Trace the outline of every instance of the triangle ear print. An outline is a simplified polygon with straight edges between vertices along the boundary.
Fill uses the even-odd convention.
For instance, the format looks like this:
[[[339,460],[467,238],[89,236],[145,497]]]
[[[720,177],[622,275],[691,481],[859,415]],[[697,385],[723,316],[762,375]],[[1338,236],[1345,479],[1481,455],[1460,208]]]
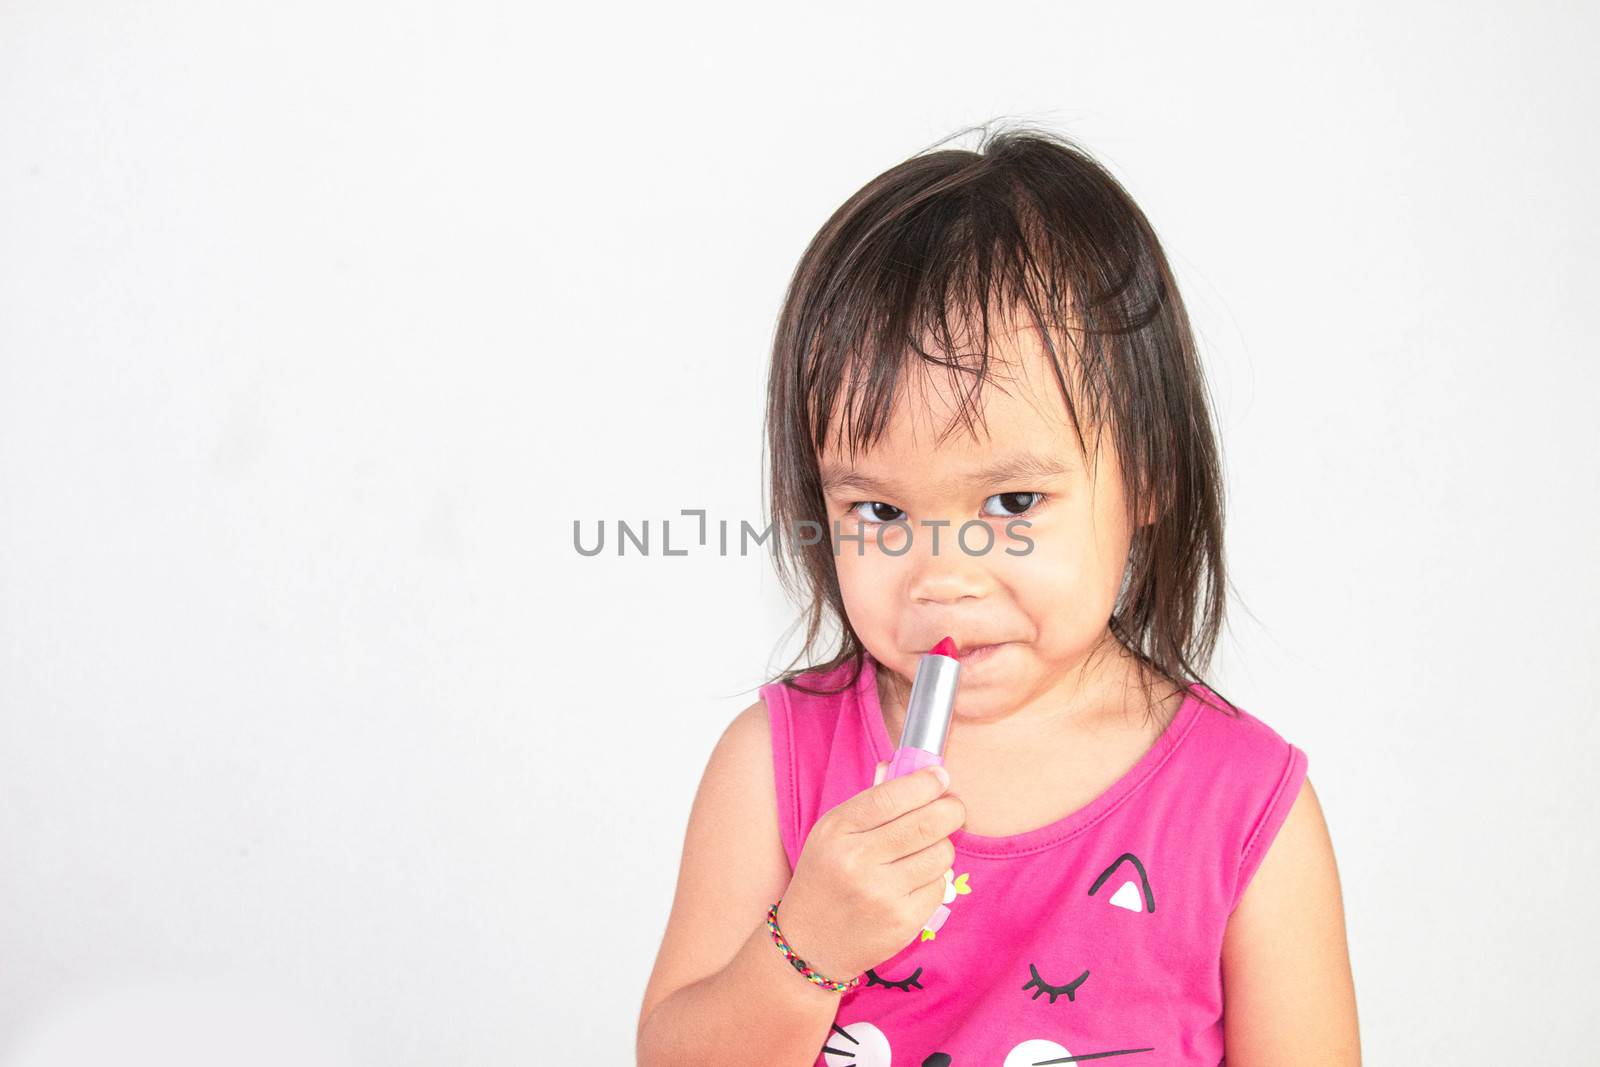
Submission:
[[[1138,858],[1132,852],[1122,854],[1100,874],[1088,891],[1089,895],[1093,896],[1124,863],[1130,864],[1137,873],[1139,881],[1137,885],[1130,879],[1124,879],[1108,900],[1111,904],[1133,911],[1155,912],[1155,900],[1145,868]]]
[[[1135,912],[1143,911],[1143,899],[1136,885],[1131,881],[1125,881],[1110,899],[1110,904]]]

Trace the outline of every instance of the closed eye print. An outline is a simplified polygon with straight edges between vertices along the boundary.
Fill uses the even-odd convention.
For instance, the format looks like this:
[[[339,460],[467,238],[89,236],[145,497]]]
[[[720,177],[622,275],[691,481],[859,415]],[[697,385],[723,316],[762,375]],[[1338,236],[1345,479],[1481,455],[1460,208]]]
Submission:
[[[909,992],[913,988],[919,989],[923,988],[918,980],[923,970],[920,966],[905,979],[892,981],[880,977],[871,967],[867,971],[867,987],[877,985]]]
[[[1057,985],[1044,981],[1035,964],[1029,963],[1031,978],[1029,982],[1022,987],[1024,991],[1030,988],[1036,989],[1031,999],[1037,1000],[1041,994],[1049,994],[1051,1003],[1055,1003],[1057,997],[1064,994],[1070,1002],[1075,1002],[1075,992],[1088,977],[1090,972],[1086,970],[1071,982],[1064,985]]]

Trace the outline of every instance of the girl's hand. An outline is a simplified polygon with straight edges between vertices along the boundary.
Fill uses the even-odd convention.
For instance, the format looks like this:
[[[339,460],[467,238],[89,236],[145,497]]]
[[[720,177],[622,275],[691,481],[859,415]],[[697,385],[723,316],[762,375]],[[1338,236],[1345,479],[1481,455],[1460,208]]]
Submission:
[[[954,849],[948,835],[964,823],[965,807],[958,797],[947,792],[948,778],[941,767],[931,767],[888,781],[881,781],[888,764],[879,762],[874,784],[819,816],[807,838],[779,907],[778,924],[793,951],[822,975],[844,981],[891,957],[913,941],[941,904],[945,888],[944,874],[954,862]]]

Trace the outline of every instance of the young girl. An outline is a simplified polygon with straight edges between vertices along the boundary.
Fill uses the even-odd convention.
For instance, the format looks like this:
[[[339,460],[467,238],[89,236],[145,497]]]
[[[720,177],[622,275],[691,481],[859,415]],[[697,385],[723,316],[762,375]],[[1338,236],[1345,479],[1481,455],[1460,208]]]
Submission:
[[[729,725],[711,755],[690,816],[675,900],[639,1017],[638,1060],[644,1067],[732,1064],[768,1067],[1019,1067],[1110,1059],[1120,1064],[1310,1065],[1359,1064],[1357,1022],[1334,855],[1301,750],[1200,680],[1224,614],[1222,489],[1211,417],[1186,315],[1164,255],[1144,215],[1106,170],[1060,136],[1014,128],[970,151],[927,151],[878,176],[839,208],[806,249],[780,313],[768,393],[772,517],[782,576],[807,602],[806,657],[827,624],[840,635],[821,665],[787,672]],[[960,649],[959,687],[943,767],[883,781],[920,656],[948,635]]]

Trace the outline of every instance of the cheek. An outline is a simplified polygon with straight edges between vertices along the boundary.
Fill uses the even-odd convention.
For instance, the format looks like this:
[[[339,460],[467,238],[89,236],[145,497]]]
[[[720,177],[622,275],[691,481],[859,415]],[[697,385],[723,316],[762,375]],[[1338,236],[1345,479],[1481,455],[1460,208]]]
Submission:
[[[1002,563],[1004,581],[1019,603],[1035,618],[1099,619],[1103,623],[1115,601],[1126,560],[1126,544],[1119,550],[1115,537],[1106,537],[1111,531],[1096,528],[1086,515],[1077,523],[1032,533],[1034,546],[1029,555],[1011,558]]]
[[[1086,556],[1074,544],[1058,544],[1039,539],[1030,555],[1006,561],[1001,572],[1006,586],[1017,603],[1028,615],[1036,619],[1071,617],[1081,612],[1089,586],[1085,579]]]
[[[892,579],[893,568],[885,566],[883,560],[875,560],[870,553],[858,559],[852,545],[846,545],[844,550],[835,556],[835,570],[848,619],[857,633],[863,636],[877,633],[889,626],[894,617],[894,587]]]

